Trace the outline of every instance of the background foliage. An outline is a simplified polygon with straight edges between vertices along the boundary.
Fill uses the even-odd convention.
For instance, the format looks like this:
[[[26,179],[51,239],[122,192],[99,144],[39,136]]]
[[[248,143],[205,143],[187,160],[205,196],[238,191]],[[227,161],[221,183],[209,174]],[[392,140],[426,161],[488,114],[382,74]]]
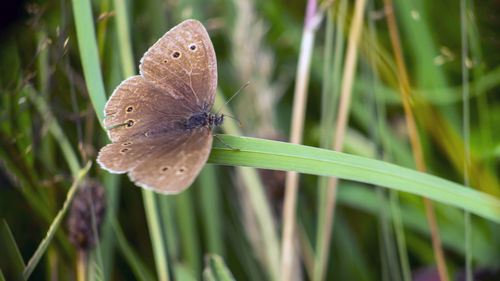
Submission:
[[[138,62],[146,50],[169,29],[188,17],[202,21],[210,33],[217,55],[219,74],[218,106],[248,80],[251,85],[222,110],[244,122],[241,129],[230,118],[223,129],[228,134],[286,141],[290,134],[294,89],[299,76],[295,74],[301,50],[306,4],[302,1],[253,1],[247,0],[175,1],[75,0],[71,1],[19,1],[10,9],[5,9],[0,34],[0,215],[3,219],[0,240],[0,276],[10,281],[21,273],[34,279],[86,280],[201,280],[275,280],[279,279],[285,172],[208,165],[189,190],[177,196],[152,195],[133,185],[126,176],[109,175],[95,164],[85,173],[100,148],[109,141],[100,124],[104,102],[123,79],[138,72]],[[467,6],[465,17],[458,1],[394,1],[394,8],[411,89],[411,105],[414,113],[428,173],[497,197],[500,192],[499,178],[500,136],[495,124],[500,124],[500,104],[498,96],[500,73],[498,1],[463,1]],[[320,280],[314,266],[324,261],[326,280],[411,280],[427,280],[437,274],[429,229],[422,198],[415,195],[375,186],[380,177],[357,182],[340,180],[329,260],[317,256],[322,233],[320,219],[325,213],[323,202],[325,178],[301,174],[296,213],[296,257],[292,280]],[[367,1],[344,146],[346,152],[415,169],[399,86],[400,78],[381,1]],[[344,61],[355,1],[338,0],[318,3],[318,22],[312,51],[303,143],[310,146],[330,148],[336,117]],[[478,280],[499,280],[500,229],[497,220],[489,220],[473,215],[469,222],[457,205],[468,209],[466,200],[454,204],[433,203],[450,279],[459,280],[465,276],[465,256],[472,258],[472,273]],[[65,198],[72,198],[80,181],[84,186],[92,179],[99,181],[106,190],[107,212],[96,247],[89,251],[79,250],[69,242],[67,224],[63,221]],[[210,161],[219,164],[237,163],[262,167],[275,163],[282,170],[290,167],[252,154],[242,160],[225,156],[224,151],[214,151]],[[24,268],[39,246],[42,250],[32,264]],[[322,174],[320,164],[311,167],[311,174]],[[436,198],[450,196],[442,189],[436,190]],[[394,179],[400,175],[397,169],[386,172]],[[278,146],[285,155],[293,148]],[[371,163],[360,158],[358,168]],[[304,149],[305,157],[320,159]],[[465,25],[466,35],[461,34],[461,24]],[[269,144],[262,143],[255,154]],[[471,97],[464,99],[466,89]],[[244,145],[243,139],[234,143]]]

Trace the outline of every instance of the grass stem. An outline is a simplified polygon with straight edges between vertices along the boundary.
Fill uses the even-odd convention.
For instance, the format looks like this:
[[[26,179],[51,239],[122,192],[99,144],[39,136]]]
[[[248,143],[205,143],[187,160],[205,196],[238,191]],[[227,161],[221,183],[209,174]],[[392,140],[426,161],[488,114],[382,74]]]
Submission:
[[[393,7],[391,0],[384,0],[384,7],[386,14],[390,38],[396,61],[399,77],[399,84],[405,115],[406,124],[408,127],[408,132],[417,170],[425,172],[426,168],[419,136],[418,131],[412,110],[410,104],[410,85],[403,55]],[[431,232],[432,243],[435,257],[437,262],[437,267],[441,281],[448,281],[448,277],[444,255],[440,240],[438,227],[434,211],[431,200],[425,197],[423,198],[428,221]]]

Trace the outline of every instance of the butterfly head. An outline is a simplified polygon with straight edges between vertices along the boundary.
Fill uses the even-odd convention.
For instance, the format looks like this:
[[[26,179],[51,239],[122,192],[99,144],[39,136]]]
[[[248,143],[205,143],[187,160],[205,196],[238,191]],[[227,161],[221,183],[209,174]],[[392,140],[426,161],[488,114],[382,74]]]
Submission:
[[[217,114],[209,114],[208,120],[208,124],[212,127],[219,126],[223,123],[224,119],[224,114],[219,115]]]

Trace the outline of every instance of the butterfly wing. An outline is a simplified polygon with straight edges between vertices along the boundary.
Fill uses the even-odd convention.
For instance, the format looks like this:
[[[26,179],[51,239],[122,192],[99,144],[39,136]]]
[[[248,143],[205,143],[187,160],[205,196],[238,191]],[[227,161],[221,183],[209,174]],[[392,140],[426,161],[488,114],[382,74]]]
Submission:
[[[101,167],[112,173],[125,173],[130,171],[144,161],[142,160],[149,158],[165,141],[163,137],[156,136],[158,137],[144,138],[113,143],[107,145],[100,150],[96,161],[101,165]]]
[[[136,141],[128,141],[109,144],[102,148],[99,153],[97,160],[101,167],[113,173],[124,173],[129,172],[130,179],[138,185],[159,192],[171,194],[180,192],[190,186],[206,162],[210,153],[212,142],[212,131],[206,127],[186,132],[179,131],[173,134],[143,138]]]
[[[105,115],[104,124],[108,131],[110,139],[114,142],[121,142],[127,140],[146,137],[146,135],[159,134],[167,134],[171,131],[176,130],[176,125],[180,120],[184,120],[190,116],[194,109],[189,107],[187,103],[168,94],[156,88],[152,85],[144,80],[142,76],[132,76],[120,84],[114,92],[107,103],[105,109]]]
[[[201,23],[195,20],[186,20],[169,31],[152,46],[145,54],[141,61],[140,70],[143,77],[158,88],[175,97],[183,97],[192,105],[198,106],[198,111],[203,110],[210,110],[213,105],[217,83],[217,66],[215,53],[212,43],[206,30]]]
[[[165,142],[156,148],[154,153],[149,154],[149,157],[144,157],[144,160],[129,172],[130,179],[138,185],[158,192],[170,194],[178,193],[190,186],[206,162],[210,153],[212,142],[212,132],[210,128],[202,127],[191,131],[182,136],[176,136],[178,139],[165,139]]]

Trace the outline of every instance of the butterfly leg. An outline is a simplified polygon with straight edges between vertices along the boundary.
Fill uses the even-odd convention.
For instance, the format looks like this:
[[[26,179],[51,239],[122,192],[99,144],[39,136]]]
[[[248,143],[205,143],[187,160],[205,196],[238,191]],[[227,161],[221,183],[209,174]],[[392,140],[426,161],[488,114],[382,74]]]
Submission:
[[[240,149],[239,148],[235,148],[226,143],[220,138],[216,135],[213,136],[225,146],[232,150],[233,151],[240,151]]]

